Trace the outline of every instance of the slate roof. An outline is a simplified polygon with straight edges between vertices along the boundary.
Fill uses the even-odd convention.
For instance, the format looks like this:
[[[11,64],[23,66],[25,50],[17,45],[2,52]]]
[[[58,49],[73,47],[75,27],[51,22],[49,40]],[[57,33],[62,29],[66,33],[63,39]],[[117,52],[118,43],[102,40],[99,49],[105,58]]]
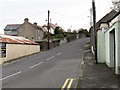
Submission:
[[[21,25],[23,24],[8,24],[5,28],[4,30],[6,31],[12,29],[13,30],[17,30],[17,28]],[[39,25],[34,25],[36,24],[28,23],[30,24],[35,28],[46,32],[46,29],[43,27]]]
[[[23,38],[25,37],[16,36],[12,36],[0,34],[0,43],[7,43],[20,44],[38,44],[34,42],[29,40],[30,39]]]
[[[47,32],[47,28],[46,30],[43,26],[36,25],[39,27],[45,32]]]
[[[114,18],[115,18],[118,13],[119,12],[117,12],[114,10],[113,10],[107,14],[101,19],[96,23],[96,30],[97,30],[101,29],[99,27],[100,23],[104,22],[108,23],[109,22]]]
[[[8,24],[5,28],[4,30],[7,30],[14,29],[14,30],[18,28],[21,24]]]
[[[43,27],[39,25],[32,24],[30,23],[34,28],[44,31],[44,27]]]

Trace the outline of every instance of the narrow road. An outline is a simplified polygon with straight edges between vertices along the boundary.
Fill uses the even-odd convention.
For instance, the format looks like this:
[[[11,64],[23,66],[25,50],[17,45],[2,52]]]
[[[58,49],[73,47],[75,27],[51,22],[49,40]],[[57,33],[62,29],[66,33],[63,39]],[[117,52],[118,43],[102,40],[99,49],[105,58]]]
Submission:
[[[80,64],[82,61],[82,59],[84,51],[84,44],[89,41],[89,38],[85,38],[83,39],[79,39],[74,41],[60,46],[51,50],[39,53],[26,57],[19,59],[16,61],[2,66],[2,78],[0,79],[2,82],[2,87],[5,88],[64,88],[69,87],[67,88],[75,87],[74,83],[77,81],[78,73],[79,75]]]

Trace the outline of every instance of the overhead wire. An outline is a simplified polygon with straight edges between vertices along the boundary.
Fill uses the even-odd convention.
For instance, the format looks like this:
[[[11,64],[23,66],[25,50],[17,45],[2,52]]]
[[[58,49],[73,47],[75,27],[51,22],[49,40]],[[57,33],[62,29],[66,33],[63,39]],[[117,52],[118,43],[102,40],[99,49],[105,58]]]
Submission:
[[[81,18],[79,17],[67,15],[61,13],[50,11],[53,13],[60,16],[69,18],[76,19]]]
[[[2,22],[10,20],[15,20],[23,18],[23,16],[18,16],[20,17],[6,19],[0,19],[0,22]],[[45,11],[37,12],[38,13],[40,13],[38,14],[33,15],[29,15],[29,17],[32,16],[30,17],[40,16],[38,15],[40,14],[42,14],[48,11],[43,10]]]

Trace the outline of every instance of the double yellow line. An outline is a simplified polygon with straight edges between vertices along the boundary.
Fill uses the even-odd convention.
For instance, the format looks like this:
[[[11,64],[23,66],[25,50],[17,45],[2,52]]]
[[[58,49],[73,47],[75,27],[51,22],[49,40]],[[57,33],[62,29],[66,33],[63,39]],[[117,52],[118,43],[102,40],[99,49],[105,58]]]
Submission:
[[[61,89],[62,90],[66,89],[69,90],[70,89],[74,79],[70,78],[66,79],[66,80]]]

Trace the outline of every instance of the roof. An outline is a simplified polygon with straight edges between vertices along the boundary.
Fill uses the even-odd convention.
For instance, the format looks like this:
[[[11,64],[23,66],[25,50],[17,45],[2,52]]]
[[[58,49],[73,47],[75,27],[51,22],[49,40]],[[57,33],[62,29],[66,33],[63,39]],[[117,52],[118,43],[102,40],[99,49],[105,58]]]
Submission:
[[[42,26],[29,23],[35,28],[41,30],[44,32],[47,32],[47,30]]]
[[[49,23],[50,27],[55,30],[58,26],[60,28],[63,29],[61,27],[56,24]],[[42,27],[47,27],[49,25],[45,25]]]
[[[119,12],[116,12],[118,13],[107,22],[110,22],[116,17],[120,14],[120,10]]]
[[[47,32],[47,28],[46,30],[43,26],[36,25],[39,27],[45,32]]]
[[[8,24],[5,28],[4,30],[12,29],[16,29],[22,24]]]
[[[99,28],[100,23],[104,22],[108,23],[109,22],[115,17],[117,17],[115,16],[119,13],[114,10],[113,10],[107,14],[101,19],[97,22],[96,26],[96,30],[100,29]]]
[[[25,23],[21,24],[8,24],[5,28],[4,30],[6,31],[11,29],[14,30],[18,30],[16,29]],[[27,22],[35,28],[35,29],[39,29],[40,30],[44,31],[46,30],[41,26],[37,25]],[[43,29],[44,29],[44,30],[43,30]]]
[[[8,43],[21,44],[38,44],[34,42],[29,40],[30,39],[27,39],[23,37],[16,36],[12,36],[0,34],[0,43]]]
[[[57,25],[51,23],[49,24],[53,29],[57,29],[55,28],[58,27]]]

